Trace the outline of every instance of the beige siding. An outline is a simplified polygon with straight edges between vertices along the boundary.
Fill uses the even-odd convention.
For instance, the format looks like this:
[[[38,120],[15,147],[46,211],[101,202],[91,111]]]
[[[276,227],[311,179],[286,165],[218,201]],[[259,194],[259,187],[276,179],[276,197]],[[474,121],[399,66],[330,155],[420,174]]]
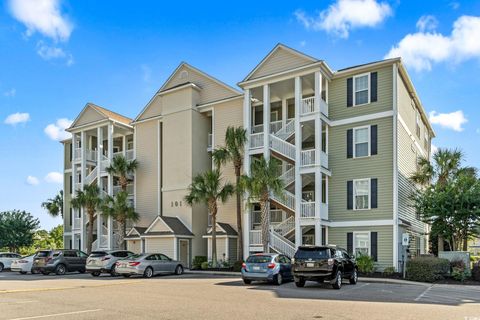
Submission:
[[[154,224],[150,230],[150,231],[155,232],[171,232],[171,231],[168,227],[163,221],[159,220],[157,220],[155,224]]]
[[[162,101],[161,97],[157,95],[152,100],[144,111],[144,113],[139,117],[138,121],[150,118],[161,115],[162,113]]]
[[[137,254],[141,253],[141,240],[127,240],[127,250],[131,251],[132,252]]]
[[[239,95],[233,89],[229,89],[219,83],[208,77],[184,65],[175,73],[164,89],[169,89],[184,83],[189,82],[195,83],[199,87],[202,89],[200,95],[198,103],[201,104],[219,100],[237,95]],[[182,79],[182,75],[184,76]]]
[[[224,260],[224,254],[226,258],[227,254],[228,255],[226,243],[226,237],[217,237],[216,240],[216,244],[217,260],[220,261]],[[211,255],[212,251],[212,246],[211,248],[212,243],[212,239],[208,237],[208,241],[209,251],[208,249],[209,254],[208,259],[210,260],[212,259]]]
[[[73,157],[73,150],[71,150],[71,148],[72,142],[70,141],[64,143],[64,169],[67,170],[72,168],[71,158],[70,155],[70,151],[72,151],[71,156],[72,154],[72,159]]]
[[[380,119],[346,125],[332,127],[329,133],[329,162],[332,176],[329,180],[329,218],[333,221],[370,220],[393,219],[393,135],[392,116]],[[346,151],[346,142],[347,130],[366,125],[378,125],[378,154],[370,157],[353,159],[347,159]],[[347,210],[347,181],[362,178],[378,178],[378,208],[369,210]]]
[[[70,218],[70,210],[71,206],[70,204],[71,200],[70,187],[70,181],[71,173],[65,173],[64,176],[64,189],[63,210],[64,232],[70,232],[72,228],[72,222]],[[73,211],[72,213],[72,218],[73,216]],[[73,192],[73,187],[72,190]]]
[[[75,127],[90,123],[101,120],[106,119],[105,116],[104,116],[92,108],[91,107],[87,107],[84,112],[80,116],[77,120],[75,124]]]
[[[277,73],[291,69],[310,64],[314,62],[312,60],[293,53],[288,50],[279,47],[271,56],[266,59],[263,63],[249,78],[249,80]]]
[[[329,93],[328,99],[329,105],[329,116],[331,120],[336,120],[369,114],[393,110],[393,80],[393,70],[392,65],[378,69],[369,71],[370,72],[378,72],[378,101],[369,104],[349,107],[347,107],[347,79],[355,75],[352,75],[336,78],[330,82],[328,89]],[[363,75],[364,72],[358,73]]]
[[[384,268],[393,266],[393,226],[373,226],[369,227],[352,227],[330,228],[328,230],[328,240],[329,244],[334,244],[347,249],[347,232],[354,232],[363,231],[378,232],[378,240],[377,238],[378,246],[377,248],[378,252],[378,261],[376,264],[377,270],[383,270]]]
[[[136,173],[136,209],[140,216],[140,220],[136,225],[143,226],[148,226],[159,213],[158,206],[158,121],[150,121],[142,123],[136,125],[136,158],[139,164]]]
[[[173,259],[177,259],[174,255],[174,242],[175,238],[173,237],[146,237],[145,240],[145,252],[150,253],[161,253]]]

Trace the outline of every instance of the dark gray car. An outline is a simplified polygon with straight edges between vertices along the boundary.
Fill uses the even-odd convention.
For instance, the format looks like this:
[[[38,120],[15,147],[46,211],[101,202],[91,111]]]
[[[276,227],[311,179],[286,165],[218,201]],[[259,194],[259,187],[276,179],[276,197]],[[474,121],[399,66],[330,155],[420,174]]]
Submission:
[[[68,272],[78,271],[83,274],[86,270],[86,260],[88,256],[87,254],[79,250],[71,249],[56,249],[54,250],[41,250],[34,257],[32,269],[35,272],[40,272],[45,275],[52,273],[59,275],[63,275]]]

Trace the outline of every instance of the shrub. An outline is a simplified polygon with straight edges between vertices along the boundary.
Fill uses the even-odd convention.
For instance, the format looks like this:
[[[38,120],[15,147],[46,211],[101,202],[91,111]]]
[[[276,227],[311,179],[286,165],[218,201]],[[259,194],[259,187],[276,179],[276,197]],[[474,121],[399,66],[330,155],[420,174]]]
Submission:
[[[235,263],[234,261],[233,267],[233,271],[236,272],[240,272],[242,267],[243,262],[241,261],[236,261]]]
[[[454,260],[450,262],[451,272],[451,274],[452,278],[458,281],[464,282],[470,275],[468,268],[466,268],[464,261],[460,260]]]
[[[208,261],[205,261],[201,263],[201,269],[204,270],[208,269],[210,265]]]
[[[478,263],[475,263],[472,269],[472,278],[477,281],[480,281],[480,262],[476,262]]]
[[[374,259],[368,255],[359,255],[356,260],[359,272],[369,274],[367,273],[372,273],[374,270]]]
[[[385,268],[383,272],[384,275],[389,276],[394,274],[395,272],[395,268],[392,266]]]
[[[417,257],[407,262],[406,272],[407,274],[407,279],[415,281],[428,282],[433,282],[437,280],[443,279],[444,275],[448,274],[450,268],[450,264],[447,259],[443,259],[432,257]]]
[[[202,267],[202,263],[207,261],[207,257],[205,256],[195,256],[192,262],[192,268],[196,270],[203,268]]]

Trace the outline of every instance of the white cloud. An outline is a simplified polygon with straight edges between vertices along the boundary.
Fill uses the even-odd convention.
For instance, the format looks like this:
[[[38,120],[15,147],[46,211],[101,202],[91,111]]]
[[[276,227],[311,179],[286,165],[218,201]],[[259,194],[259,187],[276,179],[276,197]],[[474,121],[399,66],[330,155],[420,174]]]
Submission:
[[[26,34],[28,37],[37,32],[56,41],[67,41],[69,38],[73,29],[73,25],[61,11],[60,4],[60,0],[9,0],[9,8],[12,15],[15,19],[24,24],[27,29]]]
[[[67,139],[71,137],[70,133],[65,131],[65,129],[69,128],[71,125],[73,121],[70,120],[65,118],[61,118],[56,121],[56,123],[49,124],[44,130],[44,131],[52,140],[61,141]]]
[[[30,120],[30,116],[29,113],[18,113],[18,112],[8,116],[4,121],[5,124],[14,125],[21,123],[25,123],[29,121]]]
[[[350,30],[363,27],[374,27],[383,22],[386,18],[392,14],[392,10],[388,3],[384,2],[378,2],[375,0],[337,0],[334,4],[330,5],[328,9],[322,11],[315,17],[308,16],[304,11],[296,10],[295,15],[298,21],[303,24],[306,29],[323,30],[329,33],[332,33],[342,38],[348,38]]]
[[[411,34],[407,34],[395,47],[394,45],[384,58],[402,57],[404,63],[417,71],[427,70],[431,70],[433,63],[438,63],[448,61],[458,63],[471,58],[480,58],[480,25],[480,17],[472,16],[462,16],[454,22],[453,29],[450,35],[446,36],[426,27],[432,27],[431,23],[426,24],[421,21],[423,17],[417,23],[417,27],[421,27],[418,32]]]
[[[4,96],[7,97],[14,97],[16,94],[16,89],[14,88],[12,88],[8,90],[3,93]]]
[[[417,29],[421,32],[428,31],[432,31],[436,29],[438,25],[438,21],[434,16],[430,15],[424,15],[418,20],[416,25]]]
[[[49,172],[45,177],[45,181],[49,183],[54,183],[59,184],[63,183],[63,175],[59,172]]]
[[[438,147],[436,145],[432,144],[431,145],[430,155],[432,158],[434,154],[438,151]]]
[[[33,176],[28,176],[26,180],[26,183],[30,185],[35,186],[39,184],[39,179],[37,177]]]
[[[69,66],[73,64],[74,63],[73,56],[69,53],[65,52],[62,48],[53,46],[49,46],[40,41],[37,45],[37,54],[45,60],[61,59],[65,60],[67,65]]]
[[[431,123],[440,125],[441,127],[454,130],[455,131],[460,132],[465,129],[461,126],[468,121],[461,110],[449,113],[438,113],[435,111],[431,111],[429,114],[429,119]]]

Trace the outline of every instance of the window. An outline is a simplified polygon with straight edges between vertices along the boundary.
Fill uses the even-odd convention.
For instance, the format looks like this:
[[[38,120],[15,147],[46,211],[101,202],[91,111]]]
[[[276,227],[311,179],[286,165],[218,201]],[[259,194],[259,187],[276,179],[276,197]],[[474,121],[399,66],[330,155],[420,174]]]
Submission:
[[[354,134],[354,156],[355,158],[360,157],[366,157],[370,155],[370,127],[363,127],[359,128],[356,128],[353,130]]]
[[[355,180],[353,181],[354,189],[354,199],[355,203],[354,208],[356,210],[361,210],[370,209],[370,179],[362,179],[360,180]]]
[[[370,255],[371,252],[370,247],[370,232],[354,232],[354,252],[355,256],[364,255]]]
[[[362,75],[354,77],[353,83],[354,87],[354,105],[358,105],[365,104],[369,103],[369,74],[364,74],[366,75]]]
[[[172,260],[168,257],[162,254],[158,255],[160,256],[160,260],[165,261],[170,261]]]
[[[416,111],[416,134],[419,139],[420,137],[420,125],[421,121],[420,119],[420,115],[417,109]]]

